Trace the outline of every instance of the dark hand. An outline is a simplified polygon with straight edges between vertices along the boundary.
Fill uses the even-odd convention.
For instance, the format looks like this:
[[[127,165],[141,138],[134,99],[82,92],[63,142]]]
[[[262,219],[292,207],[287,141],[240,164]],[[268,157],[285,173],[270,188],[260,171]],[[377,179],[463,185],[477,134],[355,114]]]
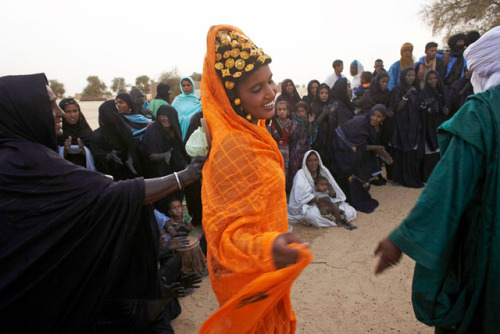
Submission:
[[[171,251],[187,246],[189,244],[189,240],[184,236],[180,236],[180,237],[171,238],[167,244],[167,249]]]
[[[112,161],[122,166],[123,166],[123,162],[121,160],[117,155],[117,151],[116,150],[112,150],[111,152],[106,155],[107,162],[108,161]]]
[[[203,166],[206,160],[206,158],[202,157],[194,157],[191,161],[191,162],[188,166],[183,172],[178,174],[182,184],[184,185],[188,185],[193,183],[201,179]]]
[[[411,86],[407,92],[404,97],[407,98],[411,95],[416,93],[416,88],[412,86],[412,88]]]
[[[161,291],[162,300],[163,299],[168,300],[174,298],[183,297],[187,295],[187,292],[183,286],[179,282],[175,282],[169,285],[164,283],[166,279],[162,278]]]
[[[64,149],[65,153],[67,153],[71,150],[70,149],[72,138],[71,136],[67,136],[69,137],[65,140],[64,145]]]
[[[375,275],[382,273],[384,270],[390,266],[394,266],[399,263],[400,257],[401,259],[402,251],[387,237],[380,241],[375,250],[373,256],[381,256],[375,268]]]
[[[297,261],[299,254],[298,250],[287,246],[292,243],[296,243],[303,244],[304,242],[294,233],[289,232],[281,234],[274,240],[273,247],[273,257],[275,265],[277,269],[281,269],[293,264]]]
[[[191,274],[189,275],[182,275],[180,279],[179,278],[179,282],[186,290],[192,288],[199,288],[200,286],[195,284],[197,284],[201,283],[202,279],[201,275],[195,274]]]
[[[381,160],[383,160],[386,164],[390,165],[394,162],[392,157],[391,156],[385,149],[385,147],[381,146],[377,146],[377,147],[376,151]]]
[[[84,147],[83,141],[79,138],[77,138],[77,142],[79,147],[79,153],[83,154],[84,156],[86,153]]]
[[[163,158],[167,165],[171,164],[170,163],[172,153],[172,149],[168,150],[167,152],[163,153]]]
[[[138,174],[134,167],[132,158],[128,158],[125,162],[125,164],[130,171],[133,175],[138,175]]]

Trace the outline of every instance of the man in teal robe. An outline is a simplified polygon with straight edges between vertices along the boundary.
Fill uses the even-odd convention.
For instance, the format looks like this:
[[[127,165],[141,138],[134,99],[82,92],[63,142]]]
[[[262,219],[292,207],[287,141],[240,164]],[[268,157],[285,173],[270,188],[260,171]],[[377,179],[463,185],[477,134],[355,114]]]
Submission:
[[[417,319],[430,326],[435,326],[437,333],[498,333],[500,329],[500,147],[500,58],[493,53],[487,60],[482,51],[492,48],[497,50],[500,46],[500,26],[491,30],[486,39],[487,45],[478,44],[467,53],[477,66],[478,76],[476,82],[485,92],[472,96],[453,118],[446,122],[438,129],[441,158],[414,208],[400,226],[379,243],[374,253],[381,256],[376,268],[376,275],[399,261],[402,251],[416,261],[412,290],[412,302]]]

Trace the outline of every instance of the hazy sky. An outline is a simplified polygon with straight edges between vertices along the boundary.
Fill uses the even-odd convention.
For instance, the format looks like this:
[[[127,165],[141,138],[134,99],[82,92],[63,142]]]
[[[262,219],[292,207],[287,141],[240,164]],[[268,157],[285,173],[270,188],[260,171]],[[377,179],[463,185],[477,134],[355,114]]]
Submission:
[[[429,28],[424,25],[417,14],[425,0],[398,0],[347,1],[319,0],[301,1],[299,6],[292,1],[212,1],[208,0],[172,1],[87,0],[81,1],[45,0],[20,0],[4,2],[0,14],[0,26],[2,45],[0,56],[0,76],[6,75],[45,72],[49,80],[56,79],[65,85],[67,96],[81,92],[87,83],[86,78],[90,75],[97,75],[109,87],[113,78],[124,77],[127,83],[134,84],[137,76],[146,75],[156,80],[161,73],[177,67],[181,75],[189,75],[194,72],[201,72],[206,48],[206,35],[210,26],[223,23],[237,26],[260,47],[274,59],[271,65],[276,83],[290,77],[296,84],[306,84],[312,79],[323,81],[332,70],[331,64],[336,58],[344,60],[344,74],[349,77],[349,65],[355,58],[369,70],[373,70],[373,61],[382,58],[387,69],[398,59],[401,45],[406,42],[414,44],[414,57],[423,55],[425,44],[432,40],[441,44],[442,36],[432,36]]]

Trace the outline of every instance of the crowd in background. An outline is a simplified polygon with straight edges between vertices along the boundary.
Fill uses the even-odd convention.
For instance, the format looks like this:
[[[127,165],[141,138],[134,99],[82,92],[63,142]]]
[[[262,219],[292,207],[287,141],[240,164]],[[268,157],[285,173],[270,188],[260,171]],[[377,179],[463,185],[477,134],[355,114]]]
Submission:
[[[400,58],[386,72],[382,59],[374,61],[374,72],[366,71],[362,63],[354,59],[349,66],[350,80],[344,74],[344,62],[337,59],[332,63],[333,71],[322,83],[314,79],[309,82],[305,96],[300,96],[292,79],[282,80],[280,93],[275,100],[275,116],[267,125],[283,156],[287,195],[291,192],[296,174],[303,166],[304,154],[313,148],[345,194],[347,202],[359,211],[372,212],[379,204],[367,193],[371,185],[384,186],[389,178],[395,185],[422,188],[439,159],[436,129],[441,123],[450,118],[473,92],[470,82],[471,73],[463,56],[464,49],[480,36],[476,33],[452,35],[448,42],[449,51],[438,50],[438,43],[430,42],[426,45],[423,56],[415,60],[412,43],[403,43]],[[91,130],[77,102],[72,99],[64,99],[59,103],[66,113],[63,126],[64,136],[59,138],[60,152],[66,159],[90,169],[95,169],[120,180],[141,176],[148,178],[166,175],[184,169],[191,160],[183,148],[190,135],[200,124],[202,114],[200,98],[195,95],[194,80],[185,76],[180,82],[181,94],[170,102],[170,87],[163,83],[158,85],[156,97],[148,104],[142,91],[138,89],[117,95],[115,100],[103,103],[99,109],[99,129]],[[195,226],[201,226],[201,203],[200,196],[201,182],[197,183],[156,203],[155,208],[168,217],[168,204],[174,199],[184,200]],[[373,106],[378,106],[379,120],[369,123],[375,111]],[[384,165],[386,178],[381,175]]]

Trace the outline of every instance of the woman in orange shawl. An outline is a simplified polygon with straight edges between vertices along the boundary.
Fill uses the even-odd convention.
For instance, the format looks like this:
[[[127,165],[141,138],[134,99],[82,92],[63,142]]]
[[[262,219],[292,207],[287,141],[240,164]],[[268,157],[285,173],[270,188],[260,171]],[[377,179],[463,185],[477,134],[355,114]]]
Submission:
[[[221,306],[202,326],[199,333],[294,333],[296,321],[289,296],[292,284],[306,265],[312,261],[312,254],[296,235],[288,232],[287,209],[283,160],[275,142],[265,128],[265,120],[274,116],[274,103],[276,88],[269,65],[271,59],[236,27],[221,25],[210,27],[207,38],[207,53],[205,57],[201,90],[202,108],[212,136],[212,147],[203,171],[202,201],[203,205],[203,227],[206,234],[208,252],[207,257],[212,287]]]

